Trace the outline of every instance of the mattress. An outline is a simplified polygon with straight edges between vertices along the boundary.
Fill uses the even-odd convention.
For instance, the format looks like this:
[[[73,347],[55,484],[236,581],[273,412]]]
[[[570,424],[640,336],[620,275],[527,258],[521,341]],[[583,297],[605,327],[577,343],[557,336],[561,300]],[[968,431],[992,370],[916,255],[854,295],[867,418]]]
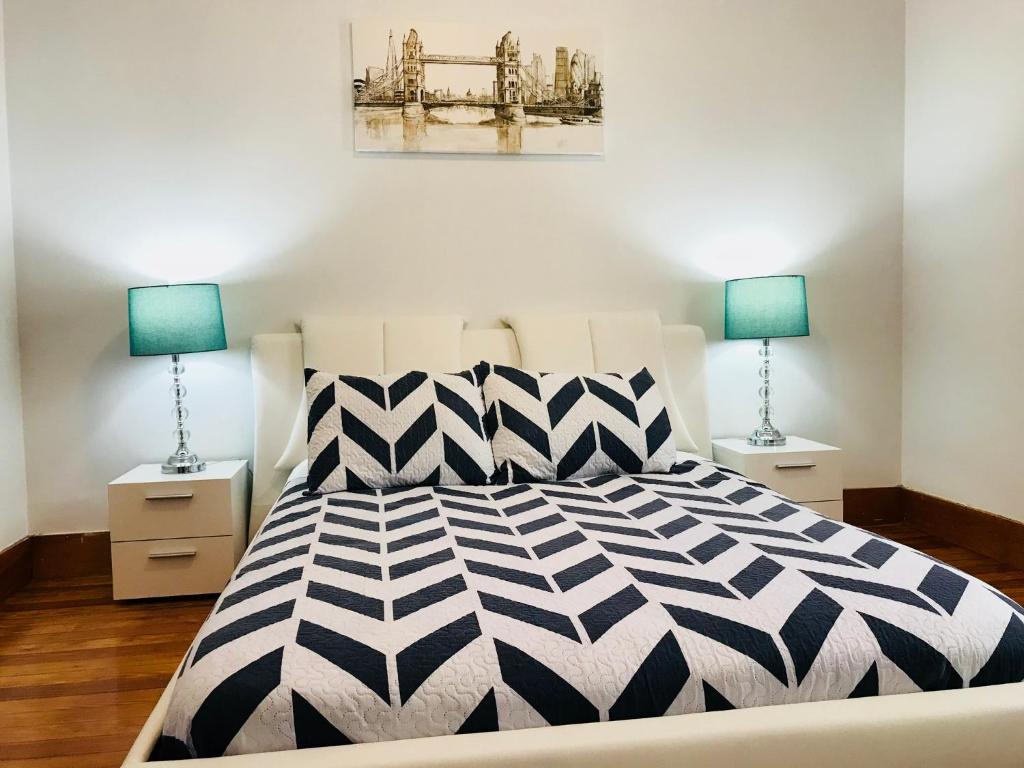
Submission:
[[[910,548],[822,516],[711,462],[683,455],[668,474],[596,477],[590,480],[481,487],[444,487],[307,495],[301,471],[291,478],[183,661],[154,758],[203,757],[553,725],[998,684],[1024,680],[1024,610],[988,585]]]

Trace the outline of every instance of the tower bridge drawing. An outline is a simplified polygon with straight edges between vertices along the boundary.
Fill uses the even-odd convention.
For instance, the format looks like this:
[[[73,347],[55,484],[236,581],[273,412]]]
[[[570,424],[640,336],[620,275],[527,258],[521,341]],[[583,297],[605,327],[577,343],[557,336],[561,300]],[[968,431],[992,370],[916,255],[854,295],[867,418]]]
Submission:
[[[428,25],[441,40],[437,48],[430,47],[431,36],[410,25],[398,43],[393,28],[376,28],[371,39],[368,31],[357,38],[361,48],[357,57],[354,23],[353,94],[357,124],[357,149],[463,151],[599,153],[604,144],[600,132],[604,116],[604,86],[596,52],[566,44],[553,33],[526,38],[545,51],[532,50],[526,62],[519,36],[508,30],[499,36],[490,48],[476,47],[474,35],[437,35],[439,25]],[[499,141],[493,150],[477,144],[482,139],[467,128],[484,127]],[[451,142],[469,141],[473,147],[450,146],[443,141],[444,125],[453,128]],[[400,147],[388,141],[389,136],[397,140],[399,127],[395,120],[400,113],[402,119]],[[544,135],[528,133],[535,128],[558,128]],[[482,70],[475,75],[464,74],[467,69]],[[360,137],[371,146],[360,146]],[[528,130],[525,138],[518,125]]]

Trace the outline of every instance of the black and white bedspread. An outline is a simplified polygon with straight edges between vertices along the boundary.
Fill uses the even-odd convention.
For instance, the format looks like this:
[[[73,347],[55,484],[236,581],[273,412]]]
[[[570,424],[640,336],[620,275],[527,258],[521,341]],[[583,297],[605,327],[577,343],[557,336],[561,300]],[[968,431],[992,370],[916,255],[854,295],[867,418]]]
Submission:
[[[209,756],[605,720],[1016,682],[1024,679],[1024,610],[986,585],[922,554],[848,525],[835,523],[707,461],[685,460],[668,474],[600,477],[588,481],[489,487],[418,488],[305,496],[303,481],[286,488],[184,660],[156,757]]]

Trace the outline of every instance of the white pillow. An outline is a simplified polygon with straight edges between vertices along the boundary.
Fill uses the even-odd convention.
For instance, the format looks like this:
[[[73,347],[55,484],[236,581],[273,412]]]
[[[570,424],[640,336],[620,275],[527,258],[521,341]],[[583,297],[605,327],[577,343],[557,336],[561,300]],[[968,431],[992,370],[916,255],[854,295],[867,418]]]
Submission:
[[[373,488],[450,485],[486,485],[494,473],[494,462],[483,425],[484,403],[474,370],[455,374],[429,374],[417,371],[379,376],[334,375],[306,368],[307,399],[309,403],[308,491],[325,493]]]
[[[499,477],[509,482],[556,481],[591,477],[603,474],[630,474],[668,472],[674,462],[676,450],[667,410],[654,379],[645,367],[629,376],[605,374],[534,373],[506,366],[481,364],[477,368],[482,371],[484,400],[487,411],[485,420]]]

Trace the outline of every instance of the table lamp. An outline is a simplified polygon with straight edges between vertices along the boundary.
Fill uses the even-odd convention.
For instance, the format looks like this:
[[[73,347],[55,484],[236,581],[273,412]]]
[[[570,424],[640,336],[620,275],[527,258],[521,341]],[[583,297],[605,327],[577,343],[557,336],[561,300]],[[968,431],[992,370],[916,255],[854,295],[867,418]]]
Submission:
[[[169,371],[173,379],[170,393],[174,399],[173,416],[176,422],[174,434],[178,446],[161,467],[164,474],[184,474],[204,471],[206,465],[187,445],[191,433],[183,427],[189,413],[182,403],[187,391],[181,381],[185,368],[179,359],[182,354],[227,349],[226,339],[218,284],[181,284],[130,288],[128,294],[130,356],[171,355]]]
[[[753,277],[731,280],[725,282],[725,339],[763,339],[759,354],[762,359],[760,372],[763,382],[759,392],[762,402],[759,411],[761,423],[747,438],[748,444],[759,446],[784,446],[787,440],[771,423],[772,412],[770,379],[772,351],[770,345],[770,338],[809,336],[809,327],[806,299],[805,278],[801,275]]]

